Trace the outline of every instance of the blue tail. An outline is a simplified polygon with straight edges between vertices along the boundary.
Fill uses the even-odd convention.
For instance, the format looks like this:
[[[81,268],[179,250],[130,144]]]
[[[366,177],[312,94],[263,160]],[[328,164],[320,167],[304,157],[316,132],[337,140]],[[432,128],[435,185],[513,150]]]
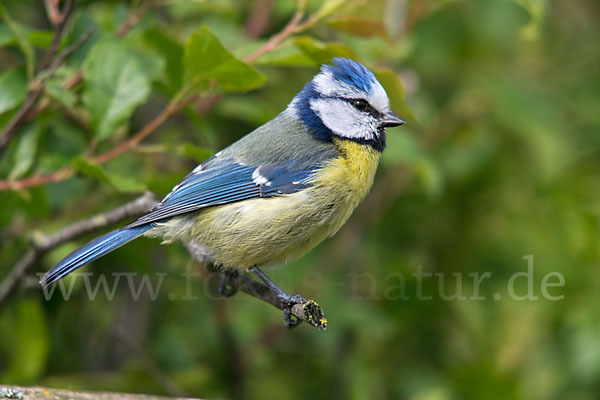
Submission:
[[[153,227],[152,223],[122,230],[116,230],[94,239],[71,253],[44,275],[40,281],[40,284],[45,287],[53,284],[75,270],[92,261],[112,251],[138,237]]]

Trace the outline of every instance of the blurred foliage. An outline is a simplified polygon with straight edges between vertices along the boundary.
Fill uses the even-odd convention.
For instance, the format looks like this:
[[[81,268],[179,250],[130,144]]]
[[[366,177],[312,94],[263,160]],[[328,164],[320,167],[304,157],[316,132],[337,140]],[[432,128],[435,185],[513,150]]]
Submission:
[[[204,275],[188,281],[182,274],[191,264],[181,245],[159,246],[157,241],[141,239],[85,267],[85,272],[107,273],[109,287],[117,280],[109,274],[125,271],[146,274],[168,273],[155,300],[145,293],[133,300],[125,277],[118,283],[113,301],[99,295],[91,302],[82,279],[65,281],[73,284],[69,300],[54,295],[48,302],[32,278],[0,312],[0,382],[86,389],[173,394],[173,386],[198,397],[406,399],[595,399],[600,389],[599,159],[600,141],[600,3],[595,0],[358,0],[308,1],[306,20],[314,23],[250,64],[241,61],[283,29],[297,8],[294,1],[252,0],[160,0],[120,39],[118,29],[144,2],[78,1],[61,41],[61,48],[74,43],[90,27],[94,36],[66,60],[45,88],[43,112],[23,125],[0,160],[0,178],[14,180],[73,166],[77,175],[53,184],[0,193],[0,276],[6,276],[28,247],[28,237],[33,231],[53,232],[72,222],[126,202],[147,188],[162,196],[200,161],[275,116],[316,72],[319,64],[339,55],[360,59],[373,69],[389,93],[394,110],[410,122],[404,127],[389,130],[389,143],[372,192],[342,231],[295,264],[272,272],[271,277],[284,288],[318,300],[328,313],[329,327],[324,334],[304,326],[290,332],[283,329],[281,312],[242,294],[221,301],[205,291],[217,283]],[[22,103],[54,34],[39,0],[5,0],[0,3],[0,127],[6,123]],[[112,149],[143,127],[173,99],[196,91],[220,93],[214,107],[187,106],[133,150],[99,165],[88,157]],[[537,300],[517,300],[506,295],[511,276],[527,270],[526,255],[534,255],[533,287]],[[419,280],[417,272],[443,274],[445,294],[457,293],[455,274],[460,273],[464,296],[476,294],[471,274],[491,273],[478,289],[483,300],[445,300],[439,293],[439,274]],[[545,274],[561,272],[566,285],[547,289],[563,300],[549,301],[539,291]],[[35,272],[43,272],[80,243],[69,243],[48,254]],[[82,69],[84,82],[68,90],[64,84]],[[520,278],[515,291],[522,294],[528,285]],[[419,301],[418,290],[433,298]]]

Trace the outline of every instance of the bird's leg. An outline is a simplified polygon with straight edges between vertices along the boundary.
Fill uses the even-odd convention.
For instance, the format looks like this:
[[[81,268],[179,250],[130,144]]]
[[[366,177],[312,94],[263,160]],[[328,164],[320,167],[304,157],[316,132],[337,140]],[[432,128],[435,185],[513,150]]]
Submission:
[[[265,274],[256,266],[247,269],[261,280],[282,302],[284,306],[283,308],[284,318],[284,325],[288,328],[293,328],[300,324],[303,321],[292,316],[292,307],[296,304],[302,304],[307,302],[304,298],[299,295],[290,295],[286,293],[281,289]]]
[[[237,293],[237,289],[235,281],[239,273],[232,269],[224,269],[220,271],[221,276],[221,280],[218,291],[220,296],[226,297],[230,297]]]

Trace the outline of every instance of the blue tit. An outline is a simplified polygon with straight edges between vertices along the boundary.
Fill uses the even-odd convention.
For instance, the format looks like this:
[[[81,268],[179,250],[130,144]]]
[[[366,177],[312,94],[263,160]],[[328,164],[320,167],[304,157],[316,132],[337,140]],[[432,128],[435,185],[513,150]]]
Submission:
[[[358,62],[343,58],[335,58],[332,65],[323,65],[320,71],[293,99],[286,109],[273,119],[226,148],[218,152],[194,169],[151,211],[130,224],[93,240],[68,255],[42,278],[41,285],[51,285],[75,270],[140,236],[159,237],[168,243],[178,240],[194,248],[194,252],[204,261],[225,270],[252,271],[267,283],[271,283],[259,268],[268,268],[297,260],[325,239],[337,232],[371,188],[380,156],[386,145],[386,127],[400,126],[405,122],[390,111],[388,96],[372,72]]]

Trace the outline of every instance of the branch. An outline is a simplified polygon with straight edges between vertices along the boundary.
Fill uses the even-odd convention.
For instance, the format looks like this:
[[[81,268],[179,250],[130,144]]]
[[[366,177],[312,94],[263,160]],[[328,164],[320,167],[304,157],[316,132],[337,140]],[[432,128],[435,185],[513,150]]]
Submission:
[[[73,6],[73,0],[67,0],[62,12],[58,11],[58,0],[46,0],[45,2],[48,16],[54,27],[54,33],[52,42],[48,50],[40,67],[40,71],[47,68],[51,60],[55,55],[58,49],[64,28],[72,10]]]
[[[0,385],[0,398],[7,399],[48,400],[46,399],[65,400],[200,400],[197,399],[177,397],[177,398],[149,395],[123,393],[101,392],[83,392],[60,389],[56,389],[36,386],[32,387],[16,386],[10,386]]]
[[[247,36],[253,39],[259,38],[265,31],[268,28],[273,8],[275,4],[274,0],[255,0],[244,28]]]
[[[117,38],[123,38],[141,19],[146,12],[151,8],[157,5],[157,2],[152,0],[147,0],[136,10],[130,13],[129,15],[123,23],[116,34]]]
[[[14,292],[23,278],[28,272],[46,253],[62,244],[80,237],[92,232],[97,231],[119,222],[139,216],[143,214],[156,205],[156,201],[152,193],[148,192],[138,198],[117,208],[74,223],[65,227],[56,233],[50,236],[45,236],[41,233],[33,234],[31,247],[13,268],[9,275],[4,279],[0,285],[0,310],[8,299]]]
[[[59,0],[45,0],[45,4],[46,10],[48,17],[52,24],[53,25],[55,26],[59,24],[61,19],[61,14],[58,8],[58,6]]]
[[[279,44],[293,33],[297,32],[300,22],[304,14],[304,2],[301,2],[298,9],[290,20],[282,30],[273,36],[262,46],[245,58],[246,63],[253,63],[257,59],[263,55],[276,49]]]
[[[5,126],[0,134],[0,155],[1,155],[21,124],[24,122],[27,116],[32,110],[36,102],[44,90],[47,83],[52,77],[68,56],[82,45],[91,35],[92,31],[90,29],[73,45],[63,50],[53,61],[49,67],[41,72],[43,78],[38,82],[34,82],[33,88],[29,90],[26,99],[17,112]]]
[[[272,290],[265,285],[251,278],[246,274],[241,273],[234,275],[230,275],[228,283],[237,289],[253,297],[270,304],[283,311],[285,309],[285,305],[280,298],[275,295]],[[321,331],[326,330],[327,322],[324,312],[321,306],[313,300],[308,300],[301,298],[298,303],[294,304],[291,309],[291,313],[298,319],[307,323]],[[205,256],[200,246],[195,245],[192,241],[184,244],[184,245],[192,257],[201,264],[205,264]]]

